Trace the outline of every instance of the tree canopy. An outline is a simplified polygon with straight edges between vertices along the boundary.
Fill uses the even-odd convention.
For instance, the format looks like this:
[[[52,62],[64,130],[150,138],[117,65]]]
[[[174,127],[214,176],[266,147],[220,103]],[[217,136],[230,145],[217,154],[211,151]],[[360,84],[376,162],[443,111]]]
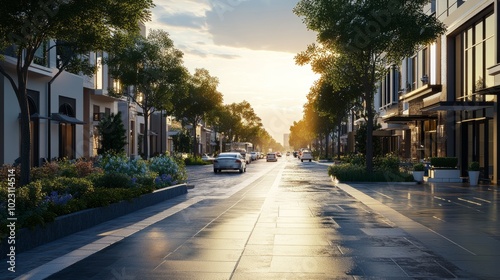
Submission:
[[[50,40],[55,40],[68,46],[72,46],[71,57],[97,50],[106,50],[114,34],[122,32],[135,32],[139,30],[138,23],[149,21],[151,14],[150,9],[154,6],[152,0],[125,0],[121,1],[107,0],[88,0],[84,1],[66,0],[30,0],[28,1],[3,1],[0,11],[0,50],[12,49],[8,55],[13,57],[17,60],[15,74],[7,71],[5,64],[0,64],[0,73],[7,78],[16,95],[21,113],[21,185],[28,184],[30,176],[30,116],[28,103],[27,90],[29,68],[35,58],[36,51],[46,52],[50,50],[42,47]],[[67,61],[71,59],[66,55]]]
[[[412,55],[421,46],[431,43],[447,29],[435,16],[424,14],[423,9],[428,0],[381,0],[359,1],[329,0],[300,0],[293,10],[302,19],[307,28],[316,32],[318,45],[312,45],[305,51],[296,56],[296,63],[301,64],[310,63],[315,71],[333,80],[332,84],[336,90],[347,87],[360,89],[358,97],[364,100],[364,115],[367,121],[366,135],[367,161],[366,167],[369,172],[373,170],[373,129],[375,113],[373,105],[376,82],[382,77],[383,69],[394,63],[398,63],[406,56]]]
[[[117,40],[117,47],[118,51],[111,53],[110,57],[107,61],[110,67],[110,74],[121,82],[125,87],[132,86],[133,90],[131,94],[126,90],[114,94],[129,96],[141,109],[144,115],[145,131],[144,129],[143,150],[147,159],[149,155],[148,121],[151,114],[158,110],[173,111],[173,100],[183,97],[186,93],[186,82],[189,74],[183,65],[183,53],[175,47],[167,32],[160,30],[151,30],[146,38],[139,35],[132,38],[131,43],[124,44],[124,48],[120,49],[119,45],[125,39],[120,37]]]

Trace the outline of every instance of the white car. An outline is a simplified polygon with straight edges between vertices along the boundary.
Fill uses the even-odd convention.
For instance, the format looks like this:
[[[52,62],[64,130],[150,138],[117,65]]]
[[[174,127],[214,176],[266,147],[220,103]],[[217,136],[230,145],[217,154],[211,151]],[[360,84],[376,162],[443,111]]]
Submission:
[[[203,154],[201,158],[202,158],[203,161],[213,162],[213,161],[215,158],[205,153],[206,154]]]
[[[252,162],[253,161],[258,159],[258,153],[256,152],[252,152],[250,153],[251,157]]]
[[[303,151],[300,157],[302,163],[305,160],[311,162],[313,159],[312,153],[309,151]]]
[[[266,160],[267,162],[272,161],[277,162],[278,160],[276,153],[274,153],[270,152],[272,153],[267,153],[266,158]]]
[[[225,153],[220,153],[213,161],[214,174],[215,173],[220,172],[223,170],[237,170],[241,173],[246,172],[246,161],[245,159],[240,153],[236,152],[223,152]]]

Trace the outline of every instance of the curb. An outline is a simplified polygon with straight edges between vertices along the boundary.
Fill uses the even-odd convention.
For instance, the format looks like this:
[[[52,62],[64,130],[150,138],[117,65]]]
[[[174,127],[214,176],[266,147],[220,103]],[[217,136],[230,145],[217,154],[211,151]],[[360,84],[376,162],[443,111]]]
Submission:
[[[133,212],[145,208],[186,193],[188,188],[186,184],[179,184],[154,191],[136,198],[131,201],[123,201],[103,207],[88,209],[65,215],[58,217],[51,223],[31,229],[24,228],[19,230],[16,234],[15,250],[17,254],[39,246],[102,223]],[[4,257],[8,252],[10,245],[7,244],[7,239],[4,239],[0,247],[0,254]]]

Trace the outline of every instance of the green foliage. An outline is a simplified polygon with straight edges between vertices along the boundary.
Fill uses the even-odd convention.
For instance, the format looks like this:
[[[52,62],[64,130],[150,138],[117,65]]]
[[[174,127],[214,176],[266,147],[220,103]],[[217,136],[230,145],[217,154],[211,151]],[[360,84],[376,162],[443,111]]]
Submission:
[[[456,157],[431,157],[430,159],[430,163],[433,168],[448,168],[453,169],[457,167],[458,163],[458,158]]]
[[[185,164],[188,165],[205,165],[212,164],[209,162],[203,161],[201,157],[199,156],[195,156],[189,155],[188,157],[184,159]]]
[[[187,90],[186,81],[189,75],[188,71],[183,65],[183,53],[174,47],[173,41],[167,32],[162,30],[150,30],[147,37],[137,35],[130,38],[120,38],[115,43],[120,45],[123,39],[130,42],[123,48],[118,47],[107,61],[112,76],[119,79],[126,86],[132,86],[136,89],[130,97],[143,111],[146,125],[150,116],[155,110],[165,110],[170,111],[174,109],[174,102],[185,97]],[[148,141],[142,141],[143,151],[149,154]],[[148,126],[145,125],[144,135],[148,135]],[[125,93],[119,92],[118,95],[122,95]]]
[[[123,200],[127,200],[129,201],[136,197],[148,192],[142,189],[138,188],[96,188],[94,192],[87,195],[85,198],[88,208],[92,208],[106,206],[113,203],[119,202]]]
[[[400,166],[400,162],[399,157],[393,154],[388,154],[384,156],[380,156],[376,158],[375,158],[374,162],[375,170],[382,171],[387,171],[395,173],[399,172]]]
[[[367,138],[367,124],[365,123],[361,123],[359,127],[356,131],[355,138],[355,146],[357,151],[362,154],[366,154],[367,152],[366,144]],[[381,142],[379,137],[373,137],[373,147],[372,145],[373,155],[376,157],[382,155],[382,149]],[[381,124],[374,124],[374,130],[377,129],[381,128]]]
[[[174,147],[176,152],[181,153],[188,153],[191,151],[192,143],[192,138],[190,135],[189,131],[188,131],[184,129],[180,131],[179,131],[176,135],[172,136]]]
[[[478,171],[480,170],[480,166],[479,162],[475,161],[473,161],[469,164],[468,169],[470,171]]]
[[[120,154],[108,153],[98,160],[97,164],[103,169],[105,173],[122,173],[127,175],[131,177],[146,173],[147,171],[147,162],[141,159],[137,159],[129,160],[125,154]]]
[[[130,188],[134,187],[133,181],[131,177],[128,175],[123,173],[111,172],[107,172],[99,176],[95,176],[93,179],[93,183],[96,189],[97,188]]]
[[[52,161],[50,162],[46,162],[40,167],[36,167],[32,168],[32,172],[31,176],[32,176],[31,180],[52,179],[59,175],[59,165],[56,161]]]
[[[349,154],[343,158],[343,161],[346,163],[350,163],[354,165],[365,166],[366,162],[366,158],[365,155],[361,154]]]
[[[108,116],[104,117],[99,123],[97,127],[99,135],[101,136],[101,146],[98,150],[98,154],[113,153],[120,153],[124,152],[124,147],[126,144],[126,130],[123,124],[121,117],[121,111],[116,114],[112,113]]]
[[[8,79],[17,97],[21,113],[21,177],[19,181],[20,185],[26,185],[30,179],[30,151],[31,135],[29,129],[29,120],[28,97],[26,93],[29,69],[35,58],[37,53],[41,51],[44,58],[36,62],[44,65],[49,53],[54,48],[43,46],[49,41],[57,42],[56,53],[61,59],[58,63],[59,72],[54,75],[54,79],[64,70],[89,74],[93,72],[93,65],[90,65],[90,60],[85,58],[89,52],[99,50],[110,50],[109,41],[115,34],[139,32],[138,23],[149,21],[151,14],[150,9],[154,7],[153,0],[125,0],[121,1],[105,0],[90,0],[88,1],[12,1],[8,4],[4,2],[0,11],[0,49],[11,46],[17,46],[10,55],[17,61],[16,71],[6,71],[5,66],[0,63],[0,70]]]
[[[35,181],[23,186],[16,189],[16,212],[21,213],[37,208],[44,198],[44,194],[42,190],[42,185],[40,181]]]
[[[413,177],[411,174],[399,172],[395,172],[388,170],[379,170],[372,172],[367,172],[364,166],[349,164],[337,164],[329,167],[328,172],[329,175],[334,177],[342,182],[413,182]]]
[[[39,181],[41,183],[43,192],[49,194],[53,191],[57,191],[60,195],[65,193],[70,194],[74,197],[77,198],[94,191],[94,187],[92,181],[88,179],[84,178],[74,178],[62,177],[58,177],[52,180],[46,179]]]
[[[184,161],[180,159],[176,159],[176,158],[164,155],[159,156],[150,159],[149,168],[151,172],[154,172],[161,176],[164,175],[168,175],[172,177],[173,181],[177,183],[185,181],[187,177]]]
[[[416,171],[425,171],[425,165],[422,163],[417,163],[413,165],[413,170]]]

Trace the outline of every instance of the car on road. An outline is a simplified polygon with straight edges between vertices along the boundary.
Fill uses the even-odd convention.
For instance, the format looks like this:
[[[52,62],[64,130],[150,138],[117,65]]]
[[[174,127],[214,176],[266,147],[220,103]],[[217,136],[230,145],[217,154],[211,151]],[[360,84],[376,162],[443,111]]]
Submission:
[[[276,153],[272,152],[268,153],[267,152],[266,158],[266,162],[267,162],[271,161],[276,162],[278,161]]]
[[[309,151],[302,151],[302,153],[300,157],[302,163],[303,162],[306,161],[304,160],[311,162],[313,158],[312,153]]]
[[[258,159],[259,157],[258,158],[258,153],[256,152],[252,152],[250,153],[251,157],[251,160],[254,161]]]
[[[218,155],[213,161],[214,174],[215,173],[220,172],[223,170],[237,170],[241,173],[246,172],[246,159],[238,152],[223,152]]]
[[[212,162],[214,161],[212,160],[216,159],[212,156],[205,153],[206,154],[203,154],[201,158],[202,158],[203,161]]]

